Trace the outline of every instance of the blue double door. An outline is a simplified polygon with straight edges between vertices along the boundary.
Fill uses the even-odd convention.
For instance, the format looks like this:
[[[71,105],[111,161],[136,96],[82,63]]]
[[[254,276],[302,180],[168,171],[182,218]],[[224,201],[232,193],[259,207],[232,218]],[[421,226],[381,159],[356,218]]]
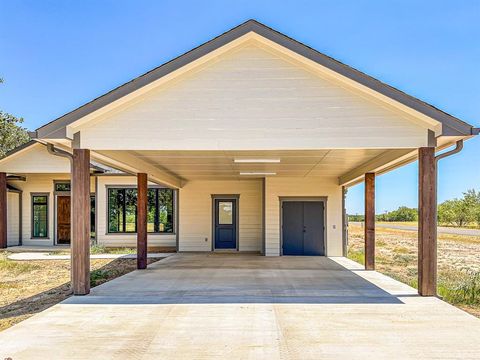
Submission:
[[[304,255],[308,256],[325,255],[325,221],[324,223],[325,213],[324,202],[320,201],[284,201],[282,204],[282,229],[283,255]]]
[[[215,199],[214,204],[215,222],[214,220],[215,230],[214,229],[215,236],[215,249],[237,249],[237,200],[235,199]]]

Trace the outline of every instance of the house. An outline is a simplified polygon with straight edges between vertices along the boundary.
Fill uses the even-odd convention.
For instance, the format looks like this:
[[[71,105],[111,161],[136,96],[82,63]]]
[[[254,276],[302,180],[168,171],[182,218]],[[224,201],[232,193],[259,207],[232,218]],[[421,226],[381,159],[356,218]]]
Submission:
[[[250,20],[179,57],[125,84],[36,130],[32,141],[0,161],[0,244],[59,244],[72,242],[72,276],[75,295],[89,293],[89,246],[91,237],[105,246],[138,246],[138,268],[146,268],[147,246],[175,247],[177,251],[253,251],[268,256],[296,255],[341,256],[346,252],[345,188],[366,180],[366,207],[365,248],[367,269],[374,269],[374,192],[375,176],[419,159],[419,293],[434,296],[436,289],[436,152],[454,145],[459,149],[465,140],[479,133],[478,129],[432,106],[368,76],[255,21]]]

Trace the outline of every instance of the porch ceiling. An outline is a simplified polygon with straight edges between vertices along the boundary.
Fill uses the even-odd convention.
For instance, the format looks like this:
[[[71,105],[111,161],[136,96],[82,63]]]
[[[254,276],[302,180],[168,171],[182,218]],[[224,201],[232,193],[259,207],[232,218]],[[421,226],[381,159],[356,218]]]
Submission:
[[[192,180],[227,179],[243,179],[263,177],[262,175],[244,176],[239,172],[259,172],[276,173],[275,176],[286,177],[324,177],[337,178],[383,154],[389,150],[383,149],[329,149],[323,150],[268,151],[136,151],[96,151],[105,156],[115,156],[118,160],[128,156],[138,159],[139,163],[147,163],[151,166],[187,181]],[[279,163],[235,163],[234,159],[280,159]]]

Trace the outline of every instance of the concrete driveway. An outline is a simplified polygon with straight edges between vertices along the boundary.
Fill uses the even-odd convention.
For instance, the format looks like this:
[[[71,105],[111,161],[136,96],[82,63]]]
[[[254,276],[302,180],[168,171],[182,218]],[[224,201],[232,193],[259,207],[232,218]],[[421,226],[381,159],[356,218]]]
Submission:
[[[436,298],[420,298],[415,290],[378,273],[363,271],[359,265],[344,258],[298,257],[284,257],[268,258],[254,255],[222,254],[177,254],[151,265],[148,270],[134,272],[95,288],[89,296],[71,298],[5,331],[0,334],[0,358],[25,359],[329,359],[478,359],[480,355],[480,320]]]

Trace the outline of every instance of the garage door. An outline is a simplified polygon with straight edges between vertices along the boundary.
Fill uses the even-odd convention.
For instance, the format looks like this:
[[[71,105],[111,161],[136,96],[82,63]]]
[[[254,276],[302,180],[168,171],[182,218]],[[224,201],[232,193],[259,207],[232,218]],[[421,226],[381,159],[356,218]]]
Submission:
[[[325,255],[324,234],[324,202],[320,201],[284,201],[282,204],[282,233],[283,255]]]

